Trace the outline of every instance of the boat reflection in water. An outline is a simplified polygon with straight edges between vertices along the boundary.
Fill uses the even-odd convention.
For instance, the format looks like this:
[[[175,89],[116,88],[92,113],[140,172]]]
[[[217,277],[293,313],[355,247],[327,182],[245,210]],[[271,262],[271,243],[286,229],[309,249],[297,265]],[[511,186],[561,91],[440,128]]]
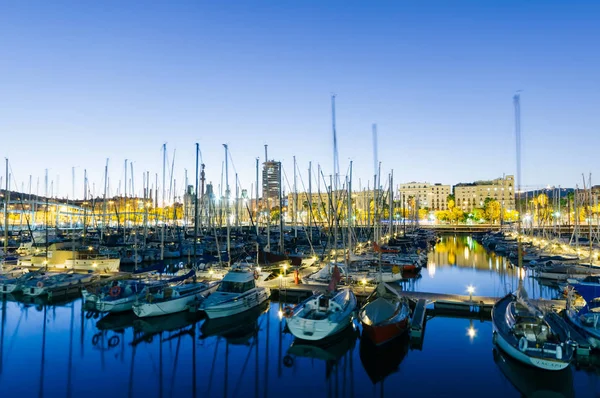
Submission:
[[[123,331],[128,328],[133,326],[134,322],[137,318],[133,312],[129,312],[121,313],[110,313],[99,319],[96,324],[96,328],[101,331],[105,331],[109,330],[116,331]],[[89,312],[85,315],[91,314],[94,315],[94,312]]]
[[[311,341],[295,338],[282,361],[286,367],[293,367],[296,357],[301,357],[321,360],[326,362],[326,376],[329,377],[336,364],[349,352],[351,353],[355,346],[359,333],[353,322],[342,331],[328,338],[317,341]]]
[[[359,353],[362,364],[366,372],[373,384],[381,383],[382,388],[381,392],[383,396],[383,382],[390,374],[395,373],[408,352],[410,339],[407,332],[382,345],[376,346],[364,332],[361,337]]]
[[[259,330],[258,320],[261,315],[269,310],[269,302],[266,301],[258,306],[239,314],[221,318],[207,319],[201,326],[201,334],[200,339],[205,339],[213,336],[222,337],[226,339],[228,343],[236,345],[249,345],[251,338],[256,336]]]
[[[494,361],[502,373],[519,392],[523,397],[532,398],[569,398],[575,396],[572,371],[570,367],[559,371],[554,371],[550,372],[525,365],[511,358],[500,349],[494,348],[493,353]]]

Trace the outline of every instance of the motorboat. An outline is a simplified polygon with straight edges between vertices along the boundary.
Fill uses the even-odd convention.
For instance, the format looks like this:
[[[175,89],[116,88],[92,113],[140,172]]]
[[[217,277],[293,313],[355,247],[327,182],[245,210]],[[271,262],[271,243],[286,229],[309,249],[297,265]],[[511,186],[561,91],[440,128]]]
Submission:
[[[270,289],[265,287],[260,287],[256,285],[256,280],[259,276],[258,271],[243,267],[233,267],[224,277],[216,292],[212,294],[201,303],[199,308],[205,312],[208,318],[214,319],[215,318],[225,317],[246,311],[259,305],[268,299],[270,295]]]
[[[57,290],[66,289],[76,287],[80,287],[85,284],[91,282],[97,275],[92,274],[58,273],[50,275],[47,274],[41,277],[30,279],[23,284],[22,291],[24,295],[31,296],[38,296],[51,293]]]
[[[573,347],[567,339],[567,333],[556,314],[552,312],[545,314],[528,299],[525,291],[521,285],[515,294],[510,293],[496,303],[492,310],[493,340],[496,345],[512,358],[528,365],[547,370],[562,370],[569,366],[574,354]]]
[[[395,288],[385,283],[380,283],[367,299],[365,303],[358,313],[358,317],[362,324],[364,331],[369,337],[375,345],[381,345],[404,333],[407,329],[410,317],[410,309],[406,300],[400,296]]]
[[[344,288],[335,291],[317,294],[297,305],[289,318],[287,318],[287,325],[290,331],[295,337],[307,340],[320,340],[336,334],[342,331],[352,322],[357,303],[355,295],[350,288]]]
[[[157,293],[148,293],[144,298],[133,304],[132,308],[135,314],[139,317],[148,317],[166,315],[187,310],[191,304],[199,300],[203,300],[207,296],[214,292],[219,286],[220,282],[197,282],[193,283],[181,284],[174,286],[168,286],[162,287]]]

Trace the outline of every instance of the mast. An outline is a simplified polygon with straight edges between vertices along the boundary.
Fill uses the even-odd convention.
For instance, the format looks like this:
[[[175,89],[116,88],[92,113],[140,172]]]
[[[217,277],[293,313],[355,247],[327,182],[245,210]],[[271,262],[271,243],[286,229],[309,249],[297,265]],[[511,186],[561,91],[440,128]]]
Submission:
[[[9,161],[7,157],[5,160],[6,165],[6,169],[5,176],[6,174],[5,189],[5,193],[4,197],[5,201],[4,208],[4,254],[7,255],[8,251],[8,208],[10,199],[9,186]]]
[[[267,184],[265,178],[264,167],[263,170],[263,200],[266,204],[267,210],[267,246],[270,252],[270,228],[271,210],[269,198],[269,192]],[[264,145],[265,151],[265,168],[268,161],[267,149],[268,145],[267,144]],[[267,188],[265,193],[265,187]]]
[[[200,210],[201,214],[199,214],[199,223],[201,229],[202,227],[202,213],[204,213],[204,208],[205,202],[204,198],[205,192],[205,164],[201,163],[201,168],[200,176],[201,184],[200,197],[202,209]],[[208,213],[210,213],[210,202],[209,204],[209,208],[207,212]]]
[[[228,261],[228,265],[231,265],[231,256],[230,233],[230,222],[229,211],[230,189],[228,179],[228,148],[227,144],[223,144],[225,151],[225,175],[226,183],[225,181],[226,186],[225,195],[226,206],[225,211],[226,222],[227,234],[227,247]]]
[[[298,204],[297,185],[296,158],[297,157],[293,156],[294,170],[294,193],[293,197],[294,203],[294,211],[292,215],[293,220],[292,221],[294,225],[294,237],[297,238],[297,220],[298,208]]]
[[[377,218],[377,199],[376,195],[378,184],[378,178],[377,180],[378,173],[378,169],[377,136],[377,125],[373,123],[372,128],[373,145],[374,165],[374,175],[373,194],[374,210],[373,219],[374,237],[374,241],[378,241]]]
[[[256,259],[256,264],[258,267],[259,261],[259,251],[260,253],[259,244],[259,221],[260,213],[258,204],[259,202],[259,156],[256,159],[256,188],[255,186],[256,194],[256,203],[255,201],[256,207],[256,252],[257,250]]]
[[[197,265],[197,250],[198,228],[198,188],[199,166],[199,143],[196,143],[196,152],[195,175],[195,194],[194,199],[195,197],[194,204],[194,244],[193,248],[194,260],[194,267],[198,266]]]
[[[310,238],[312,241],[313,236],[312,231],[312,218],[313,214],[312,205],[312,162],[309,162],[308,175],[309,173],[308,180],[308,205],[309,215],[308,222],[310,234]]]
[[[335,218],[334,221],[334,249],[337,250],[338,236],[339,221],[337,211],[338,206],[337,201],[338,178],[339,174],[339,165],[337,143],[336,125],[335,106],[335,95],[332,95],[331,99],[332,107],[332,121],[333,143],[333,159],[334,165],[332,192],[333,213]]]
[[[282,212],[283,207],[282,186],[282,167],[281,162],[278,162],[279,168],[279,239],[280,253],[283,254],[285,253],[284,241],[283,236],[283,210]]]
[[[107,195],[108,173],[108,164],[109,160],[107,157],[106,161],[104,175],[104,182],[103,205],[103,211],[102,226],[100,238],[100,242],[102,243],[103,241],[103,236],[107,221]]]
[[[352,193],[352,170],[353,162],[351,159],[350,163],[349,176],[347,179],[348,192],[347,199],[347,221],[348,247],[347,266],[350,261],[350,256],[352,252],[352,220],[353,222],[352,199],[351,197]]]
[[[515,116],[515,127],[516,145],[517,191],[521,195],[521,135],[520,112],[520,94],[515,94],[513,97]],[[518,225],[517,227],[519,232],[517,241],[518,243],[518,267],[520,271],[523,265],[522,241],[521,234],[521,211],[518,211]],[[519,272],[519,287],[522,287],[522,280]]]
[[[48,196],[48,169],[45,169],[45,210],[44,214],[45,234],[45,265],[47,271],[48,265],[48,217],[47,215],[49,203]]]
[[[161,253],[160,257],[161,261],[164,260],[164,249],[165,227],[166,220],[165,213],[165,198],[166,176],[166,142],[163,145],[163,164],[162,187],[162,215],[163,221],[161,229]]]
[[[392,232],[393,218],[393,171],[392,169],[389,179],[389,213],[388,217],[389,223],[389,235],[391,236]]]

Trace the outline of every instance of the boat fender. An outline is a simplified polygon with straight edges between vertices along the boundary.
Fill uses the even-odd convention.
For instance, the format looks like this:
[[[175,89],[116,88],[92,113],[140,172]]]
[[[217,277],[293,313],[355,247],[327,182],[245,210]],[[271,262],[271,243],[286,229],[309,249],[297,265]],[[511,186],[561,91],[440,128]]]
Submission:
[[[120,295],[121,291],[121,287],[119,286],[112,286],[109,291],[110,296],[113,297],[117,297]]]
[[[109,347],[115,347],[119,344],[120,340],[119,336],[115,335],[111,337],[108,342]]]
[[[493,344],[497,344],[497,338],[498,340],[497,334],[496,330],[495,332],[494,330],[492,337]]]
[[[92,343],[94,346],[98,344],[101,333],[98,333],[94,335],[92,339]]]
[[[283,359],[284,366],[288,367],[288,368],[293,366],[294,362],[293,357],[289,355],[285,355]]]
[[[528,342],[526,338],[525,337],[521,337],[519,341],[518,346],[519,350],[523,352],[527,351],[528,347]]]
[[[44,287],[44,283],[42,281],[38,281],[36,285],[38,288],[42,288]]]
[[[259,277],[259,275],[258,271],[255,270],[254,273],[254,278],[256,281]]]
[[[556,357],[558,360],[562,360],[562,346],[558,345],[556,347]]]

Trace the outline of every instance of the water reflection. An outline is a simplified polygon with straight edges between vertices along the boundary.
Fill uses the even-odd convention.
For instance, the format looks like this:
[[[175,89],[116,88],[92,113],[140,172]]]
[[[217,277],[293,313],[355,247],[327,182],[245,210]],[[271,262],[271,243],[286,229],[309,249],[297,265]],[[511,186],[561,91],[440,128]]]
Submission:
[[[423,340],[415,344],[406,334],[385,347],[375,347],[366,339],[359,339],[360,325],[348,329],[335,338],[319,344],[295,339],[285,330],[285,320],[277,316],[283,304],[272,303],[235,317],[212,320],[202,319],[200,314],[184,313],[149,319],[138,319],[131,313],[103,316],[85,310],[79,297],[52,301],[22,299],[18,297],[5,297],[0,304],[0,387],[2,398],[45,397],[204,397],[352,397],[414,395],[423,396],[465,396],[508,397],[548,395],[594,397],[600,386],[597,374],[572,368],[568,373],[547,375],[502,358],[498,352],[492,357],[491,325],[482,314],[473,314],[473,319],[451,318],[446,314],[430,312]],[[489,254],[474,240],[459,235],[445,238],[430,254],[430,263],[422,278],[404,283],[405,288],[423,291],[466,294],[468,285],[474,286],[476,295],[499,295],[517,279],[520,274],[501,257]],[[525,283],[530,294],[551,297],[559,293],[554,286],[541,284],[526,274]]]
[[[573,375],[570,367],[560,371],[552,372],[550,376],[548,372],[522,364],[506,355],[503,351],[494,348],[493,353],[494,361],[502,373],[525,398],[570,398],[575,396],[573,385]]]

